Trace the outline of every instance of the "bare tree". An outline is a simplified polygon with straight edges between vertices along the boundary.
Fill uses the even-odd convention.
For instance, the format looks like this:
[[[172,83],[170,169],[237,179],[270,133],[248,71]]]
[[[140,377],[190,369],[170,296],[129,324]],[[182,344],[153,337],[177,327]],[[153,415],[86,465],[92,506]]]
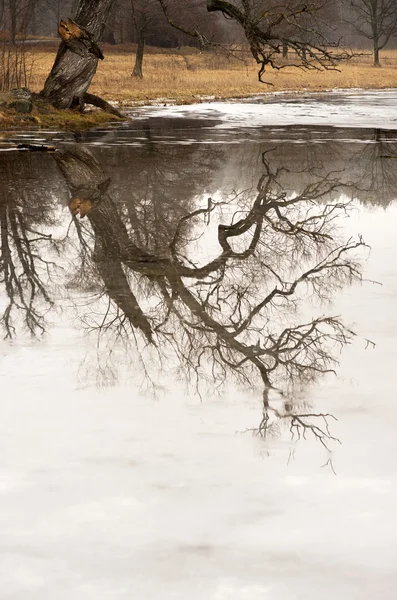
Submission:
[[[259,80],[262,81],[262,77],[267,66],[277,69],[293,66],[307,69],[324,70],[336,70],[339,62],[351,58],[352,54],[341,47],[341,42],[328,17],[330,5],[322,0],[311,0],[305,2],[301,0],[251,0],[207,0],[207,11],[222,14],[229,20],[241,27],[248,42],[251,52],[259,66]],[[203,46],[212,43],[198,30],[191,30],[180,26],[172,10],[172,4],[165,0],[158,0],[166,14],[170,24],[198,39]],[[278,60],[287,47],[292,51],[296,58],[289,63]]]
[[[393,0],[350,0],[350,6],[353,12],[353,18],[348,20],[358,33],[371,41],[373,46],[374,66],[380,67],[380,58],[379,53],[388,43],[391,37],[397,33],[397,3]]]
[[[12,44],[16,44],[19,35],[26,36],[30,22],[31,22],[34,9],[34,0],[3,0],[0,4],[0,23],[5,24],[10,33],[10,37]]]
[[[130,0],[131,12],[137,45],[135,64],[132,73],[133,77],[143,78],[143,60],[146,34],[148,29],[154,27],[159,18],[159,8],[157,0]]]
[[[336,69],[339,61],[351,57],[349,53],[342,50],[339,41],[325,19],[327,5],[323,0],[311,0],[305,3],[300,0],[284,0],[280,3],[275,0],[238,0],[231,2],[224,0],[206,0],[207,12],[221,14],[242,28],[252,53],[259,66],[260,81],[267,65],[278,69],[288,66],[288,60],[281,63],[277,60],[287,46],[297,58],[289,64],[307,69]],[[62,21],[59,31],[63,39],[53,67],[41,94],[57,108],[65,108],[90,102],[115,112],[109,105],[86,93],[97,68],[98,58],[104,58],[98,44],[115,0],[80,0],[72,21],[73,27]],[[141,63],[144,45],[144,34],[152,18],[153,1],[142,3],[138,0],[131,0],[138,36],[137,64],[135,71],[139,77],[142,72]],[[197,28],[178,24],[176,11],[180,5],[179,0],[170,3],[166,0],[157,0],[169,23],[182,34],[195,38],[200,45],[216,44]],[[195,10],[198,6],[195,1],[190,3]]]

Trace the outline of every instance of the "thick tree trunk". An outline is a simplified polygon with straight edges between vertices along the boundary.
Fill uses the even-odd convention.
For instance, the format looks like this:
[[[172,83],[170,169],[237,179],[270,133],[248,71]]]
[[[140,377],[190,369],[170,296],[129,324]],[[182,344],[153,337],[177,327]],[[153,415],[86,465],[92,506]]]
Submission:
[[[94,54],[83,43],[73,46],[62,41],[52,69],[46,81],[42,94],[45,99],[57,108],[70,108],[72,104],[77,101],[82,102],[83,97],[90,85],[97,68],[98,54]],[[100,40],[113,0],[80,0],[73,20],[88,31],[95,42]]]
[[[143,29],[140,29],[138,33],[138,37],[136,57],[135,64],[132,74],[133,77],[143,78],[143,61],[145,41],[145,33]]]

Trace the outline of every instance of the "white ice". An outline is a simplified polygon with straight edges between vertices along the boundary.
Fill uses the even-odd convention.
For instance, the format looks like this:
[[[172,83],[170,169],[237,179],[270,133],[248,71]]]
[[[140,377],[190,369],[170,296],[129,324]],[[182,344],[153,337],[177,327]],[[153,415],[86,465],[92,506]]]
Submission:
[[[275,95],[265,95],[250,99],[244,102],[204,102],[197,105],[140,108],[139,113],[143,117],[152,116],[192,117],[200,119],[221,119],[218,128],[256,127],[265,126],[303,125],[397,129],[397,89],[387,90],[363,91],[337,91],[330,93],[315,94]]]

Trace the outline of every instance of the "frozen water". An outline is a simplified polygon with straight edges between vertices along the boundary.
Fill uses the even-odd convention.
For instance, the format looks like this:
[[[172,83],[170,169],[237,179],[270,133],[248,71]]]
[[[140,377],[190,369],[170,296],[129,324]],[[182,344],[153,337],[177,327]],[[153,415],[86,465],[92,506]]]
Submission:
[[[351,127],[393,129],[397,128],[396,106],[397,102],[397,90],[359,91],[337,91],[330,93],[315,94],[311,93],[304,94],[266,95],[250,99],[244,102],[205,102],[199,105],[162,107],[153,107],[142,109],[140,114],[146,116],[168,116],[184,118],[193,116],[200,119],[221,119],[220,128],[228,128],[297,125],[320,125],[338,127]]]

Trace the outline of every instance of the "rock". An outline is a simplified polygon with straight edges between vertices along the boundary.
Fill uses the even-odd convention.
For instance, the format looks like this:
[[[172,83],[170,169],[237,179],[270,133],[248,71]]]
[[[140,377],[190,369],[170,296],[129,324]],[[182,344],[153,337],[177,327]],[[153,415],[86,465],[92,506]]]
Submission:
[[[7,91],[0,92],[0,107],[10,108],[14,110],[19,113],[30,113],[32,110],[32,96],[30,91],[26,88],[18,88]]]
[[[18,144],[17,147],[18,150],[29,151],[53,152],[57,149],[53,146],[44,145],[26,144]]]

